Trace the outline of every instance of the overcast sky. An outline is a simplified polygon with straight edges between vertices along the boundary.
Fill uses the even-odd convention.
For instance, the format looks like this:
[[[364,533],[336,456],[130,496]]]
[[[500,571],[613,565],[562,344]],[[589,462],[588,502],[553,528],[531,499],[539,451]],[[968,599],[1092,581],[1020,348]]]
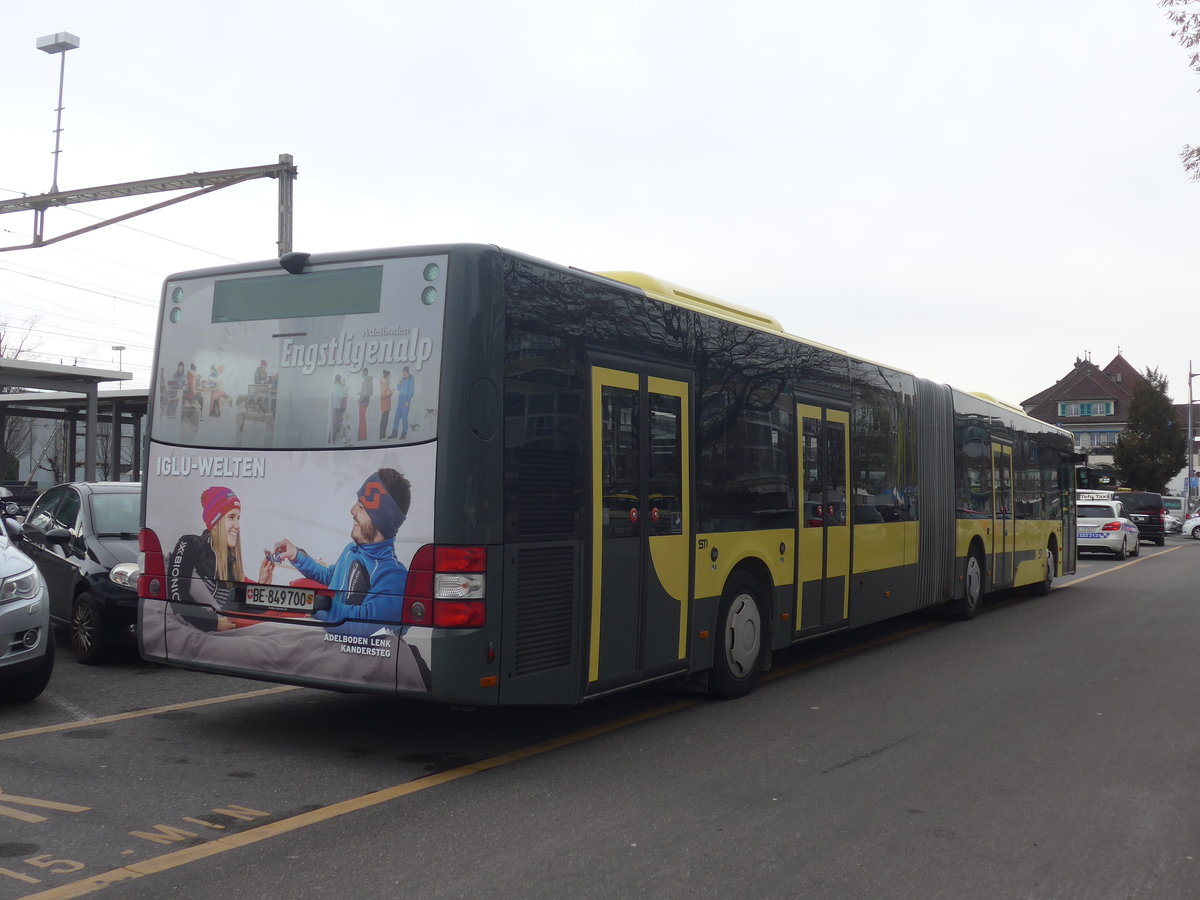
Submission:
[[[82,43],[67,54],[58,187],[64,190],[295,159],[295,248],[314,252],[447,241],[489,242],[588,270],[635,269],[775,315],[791,333],[1016,404],[1063,377],[1081,355],[1103,366],[1119,351],[1136,368],[1159,367],[1177,403],[1187,399],[1189,360],[1200,369],[1191,323],[1200,313],[1200,184],[1189,183],[1177,160],[1182,144],[1200,142],[1200,84],[1155,0],[1010,0],[1006,3],[672,0],[411,0],[270,3],[212,0],[199,6],[138,0],[10,2],[0,14],[1,200],[50,191],[60,58],[37,50],[37,37],[68,30]],[[277,183],[264,178],[47,247],[0,253],[0,317],[16,335],[29,326],[41,360],[132,371],[136,387],[148,384],[158,291],[170,272],[275,256]],[[137,201],[103,201],[46,213],[47,239],[170,195]],[[30,242],[33,213],[0,215],[0,246]]]

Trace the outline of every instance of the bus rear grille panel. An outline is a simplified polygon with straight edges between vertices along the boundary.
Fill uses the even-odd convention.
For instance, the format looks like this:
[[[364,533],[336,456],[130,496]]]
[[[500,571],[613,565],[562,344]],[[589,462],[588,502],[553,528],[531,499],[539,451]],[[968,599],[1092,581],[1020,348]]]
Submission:
[[[515,466],[517,483],[509,493],[516,508],[516,530],[518,536],[555,535],[574,534],[577,526],[576,518],[580,507],[576,482],[579,473],[574,454],[570,452],[521,448],[514,451]]]
[[[576,591],[575,576],[575,552],[572,546],[547,547],[519,549],[516,559],[516,626],[514,675],[524,675],[570,665],[572,661],[573,631],[573,611]]]

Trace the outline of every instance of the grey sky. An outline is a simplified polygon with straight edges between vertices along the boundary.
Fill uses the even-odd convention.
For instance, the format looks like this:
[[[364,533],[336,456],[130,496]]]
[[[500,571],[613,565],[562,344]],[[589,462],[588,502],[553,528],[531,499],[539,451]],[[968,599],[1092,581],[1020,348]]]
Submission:
[[[35,49],[37,36],[69,30],[83,43],[67,55],[59,188],[69,189],[197,171],[266,164],[289,152],[297,163],[295,245],[313,251],[463,240],[494,243],[585,269],[636,269],[773,314],[794,334],[1015,403],[1055,382],[1085,352],[1102,366],[1120,349],[1135,367],[1158,366],[1178,402],[1186,398],[1195,301],[1200,185],[1188,183],[1176,157],[1183,143],[1200,142],[1200,87],[1155,0],[1015,0],[1001,5],[942,0],[833,2],[812,0],[529,2],[210,2],[198,9],[144,0],[46,0],[0,13],[0,72],[5,140],[0,150],[0,200],[50,189],[59,60]],[[110,367],[118,343],[137,384],[147,384],[159,287],[169,272],[274,255],[276,184],[264,179],[50,247],[0,254],[0,316],[16,328],[40,313],[34,336],[44,359]],[[47,213],[48,237],[135,205],[111,201]],[[27,243],[32,215],[0,215],[0,245]]]

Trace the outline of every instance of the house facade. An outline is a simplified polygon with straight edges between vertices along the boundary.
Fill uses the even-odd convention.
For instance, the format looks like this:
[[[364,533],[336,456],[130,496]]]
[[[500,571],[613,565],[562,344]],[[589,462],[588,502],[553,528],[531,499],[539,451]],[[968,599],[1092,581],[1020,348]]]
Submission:
[[[1021,405],[1027,414],[1044,421],[1053,423],[1073,433],[1077,452],[1086,454],[1090,466],[1111,467],[1118,437],[1128,424],[1130,403],[1137,390],[1148,383],[1146,378],[1119,353],[1105,367],[1099,367],[1089,359],[1077,357],[1071,371],[1049,388],[1023,401]],[[1176,420],[1182,429],[1187,427],[1187,404],[1177,404],[1175,408]],[[1185,487],[1186,469],[1170,486],[1177,489]],[[1192,462],[1192,471],[1199,469],[1195,457]]]
[[[1137,389],[1147,384],[1146,378],[1119,353],[1103,369],[1087,359],[1077,358],[1071,371],[1049,388],[1023,401],[1022,408],[1031,416],[1057,425],[1072,432],[1078,452],[1087,453],[1090,465],[1110,465],[1119,435],[1128,425],[1130,404]]]

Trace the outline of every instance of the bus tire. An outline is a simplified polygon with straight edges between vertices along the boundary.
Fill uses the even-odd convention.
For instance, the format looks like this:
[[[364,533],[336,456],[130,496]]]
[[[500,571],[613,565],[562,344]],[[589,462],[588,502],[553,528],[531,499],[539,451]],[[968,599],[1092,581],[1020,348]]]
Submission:
[[[722,699],[732,699],[746,695],[753,689],[762,668],[763,657],[768,647],[761,588],[756,580],[743,573],[734,575],[727,584],[718,608],[717,635],[721,644],[715,648],[712,670],[709,679],[709,694]]]
[[[1055,545],[1052,543],[1047,546],[1045,559],[1044,576],[1042,580],[1033,586],[1033,593],[1037,596],[1047,596],[1051,592],[1056,571],[1056,558]]]
[[[977,615],[982,604],[984,589],[984,566],[982,553],[977,546],[972,546],[968,554],[964,575],[964,586],[963,595],[951,603],[950,612],[956,618],[963,621],[972,619]]]
[[[70,625],[70,639],[72,650],[80,663],[87,665],[97,665],[103,662],[106,656],[105,642],[98,605],[90,593],[82,592],[73,603]]]

